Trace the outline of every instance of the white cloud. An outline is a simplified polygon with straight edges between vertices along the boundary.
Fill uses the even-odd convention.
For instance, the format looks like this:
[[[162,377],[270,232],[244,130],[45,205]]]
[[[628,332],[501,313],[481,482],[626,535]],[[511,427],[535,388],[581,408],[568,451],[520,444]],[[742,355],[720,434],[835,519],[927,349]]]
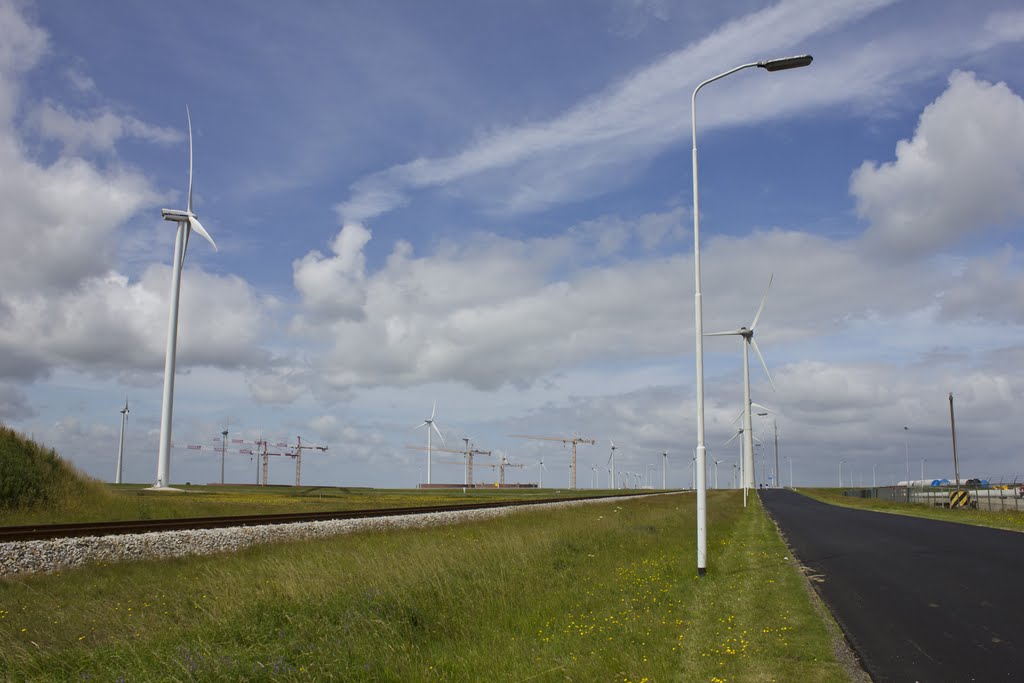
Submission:
[[[70,113],[61,105],[51,102],[45,102],[35,111],[33,118],[36,128],[43,137],[60,141],[69,154],[85,149],[113,152],[116,144],[122,138],[129,137],[166,145],[184,140],[184,135],[176,129],[150,125],[132,116],[120,115],[104,108],[91,117],[78,117]]]
[[[312,318],[335,318],[362,319],[366,296],[364,281],[365,258],[362,249],[371,238],[371,233],[361,225],[353,223],[345,225],[336,237],[332,245],[333,256],[325,256],[318,251],[311,252],[293,263],[294,283],[302,298],[304,308]]]
[[[949,88],[923,111],[913,138],[897,143],[895,161],[884,163],[865,162],[851,177],[851,191],[857,198],[858,213],[871,222],[867,237],[879,251],[920,254],[953,244],[966,235],[976,234],[996,224],[1024,216],[1024,138],[1024,101],[1003,83],[993,84],[977,79],[973,74],[957,71],[949,78]]]

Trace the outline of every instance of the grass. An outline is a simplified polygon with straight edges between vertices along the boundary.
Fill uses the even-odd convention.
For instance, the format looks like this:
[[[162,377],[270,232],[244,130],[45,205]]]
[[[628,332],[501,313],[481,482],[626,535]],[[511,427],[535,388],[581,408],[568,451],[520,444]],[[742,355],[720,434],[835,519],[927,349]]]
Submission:
[[[83,474],[61,458],[55,451],[33,441],[11,429],[0,425],[0,520],[5,516],[25,511],[33,514],[58,509],[77,509],[83,507],[101,507],[109,501],[110,496],[101,483]]]
[[[830,637],[811,605],[802,579],[755,497],[745,512],[735,492],[709,491],[709,574],[699,580],[695,575],[693,496],[677,495],[609,502],[552,510],[528,510],[487,521],[427,529],[360,533],[326,540],[258,547],[233,555],[81,568],[64,574],[0,580],[0,669],[17,680],[338,680],[369,681],[845,681],[847,676],[832,657]]]
[[[1024,513],[1009,510],[1005,511],[990,511],[978,509],[960,508],[951,509],[921,504],[896,502],[892,501],[844,496],[836,489],[814,488],[805,489],[801,488],[798,492],[823,502],[851,508],[871,510],[945,521],[1017,531],[1024,531]]]
[[[470,504],[494,501],[601,495],[616,495],[615,491],[532,489],[468,489],[464,494],[461,489],[441,490],[346,488],[342,487],[240,486],[181,486],[182,493],[145,491],[146,485],[105,485],[97,483],[96,488],[89,496],[76,497],[54,496],[52,503],[16,509],[0,510],[0,526],[33,524],[176,518],[309,511],[328,511],[452,504]]]

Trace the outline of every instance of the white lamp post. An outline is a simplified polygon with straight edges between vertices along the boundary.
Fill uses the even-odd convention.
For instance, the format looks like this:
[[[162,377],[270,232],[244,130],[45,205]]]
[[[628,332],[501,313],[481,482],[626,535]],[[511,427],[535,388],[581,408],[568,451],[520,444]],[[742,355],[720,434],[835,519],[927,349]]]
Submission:
[[[696,364],[697,442],[695,464],[697,479],[696,485],[697,509],[697,575],[704,576],[707,567],[706,463],[703,372],[703,337],[699,237],[698,159],[696,137],[696,96],[700,89],[709,84],[746,68],[759,67],[771,72],[807,66],[813,61],[811,54],[743,64],[702,82],[694,89],[691,100],[693,207],[694,231],[695,321]]]

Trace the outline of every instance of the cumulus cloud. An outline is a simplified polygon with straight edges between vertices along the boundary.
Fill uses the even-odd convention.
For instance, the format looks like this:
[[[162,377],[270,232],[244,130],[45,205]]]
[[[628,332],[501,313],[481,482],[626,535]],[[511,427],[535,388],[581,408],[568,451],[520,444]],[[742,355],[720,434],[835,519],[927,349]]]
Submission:
[[[851,177],[851,193],[856,197],[858,214],[870,222],[867,239],[880,251],[901,253],[927,253],[1006,221],[1024,216],[1024,137],[1024,101],[1003,83],[993,84],[979,79],[972,73],[957,71],[950,76],[948,89],[923,111],[912,139],[899,141],[894,161],[884,163],[866,162]]]
[[[365,257],[362,250],[372,237],[371,233],[359,223],[345,224],[331,245],[333,255],[325,256],[318,251],[311,252],[301,259],[293,263],[293,275],[296,288],[302,297],[304,309],[314,318],[335,318],[362,319],[366,295],[364,284]]]

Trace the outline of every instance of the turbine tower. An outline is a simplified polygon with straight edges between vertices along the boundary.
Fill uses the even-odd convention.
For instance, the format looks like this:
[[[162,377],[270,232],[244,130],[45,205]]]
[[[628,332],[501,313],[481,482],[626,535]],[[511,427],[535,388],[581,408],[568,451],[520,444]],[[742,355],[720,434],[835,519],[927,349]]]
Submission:
[[[433,405],[431,416],[415,428],[427,426],[427,478],[426,483],[431,485],[431,460],[432,448],[431,441],[432,431],[436,432],[441,439],[443,446],[445,442],[442,435],[435,424],[434,418],[436,411],[436,399]]]
[[[744,446],[743,489],[755,488],[754,477],[753,447],[749,366],[749,346],[754,348],[774,392],[775,388],[763,357],[754,338],[754,332],[760,316],[763,310],[770,287],[773,279],[772,275],[750,327],[744,327],[731,331],[705,334],[705,336],[740,336],[743,340],[743,357],[744,403],[743,409],[744,423]]]
[[[193,211],[193,166],[192,133],[189,108],[186,106],[189,136],[189,179],[187,201],[187,210],[161,209],[163,219],[177,224],[170,293],[170,304],[167,343],[166,348],[158,459],[156,481],[152,489],[157,490],[169,490],[169,463],[171,436],[179,303],[183,265],[190,235],[194,231],[206,239],[217,250],[215,242],[201,224]]]
[[[667,460],[668,450],[662,452],[663,462],[663,484],[662,488],[667,490]]]
[[[129,412],[127,397],[126,399],[124,407],[120,412],[122,414],[122,418],[119,445],[115,479],[115,484],[122,484],[122,470],[123,462],[124,442],[125,428],[127,416]]]
[[[538,489],[543,488],[543,471],[547,470],[544,464],[543,458],[540,458],[538,464],[538,478],[539,476]]]
[[[610,441],[611,450],[610,455],[608,462],[610,465],[612,488],[615,489],[615,462],[614,458],[617,448],[614,443],[615,442]]]

